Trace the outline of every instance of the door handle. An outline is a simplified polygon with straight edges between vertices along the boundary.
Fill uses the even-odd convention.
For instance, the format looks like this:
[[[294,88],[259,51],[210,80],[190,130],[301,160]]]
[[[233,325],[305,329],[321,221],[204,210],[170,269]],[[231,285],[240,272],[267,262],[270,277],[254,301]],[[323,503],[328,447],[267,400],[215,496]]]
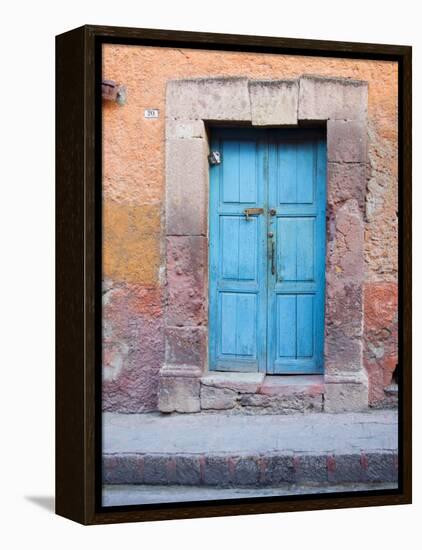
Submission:
[[[250,216],[263,214],[264,210],[263,208],[245,208],[243,212],[246,218],[246,222],[250,220]]]
[[[274,275],[275,275],[275,244],[274,240],[271,240],[271,274]]]

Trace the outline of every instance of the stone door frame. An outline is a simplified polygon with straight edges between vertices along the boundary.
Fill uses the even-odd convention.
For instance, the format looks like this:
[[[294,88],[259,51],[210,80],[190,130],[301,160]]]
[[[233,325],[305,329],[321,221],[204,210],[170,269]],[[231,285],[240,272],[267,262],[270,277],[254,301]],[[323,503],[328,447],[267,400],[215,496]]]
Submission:
[[[327,219],[325,331],[324,358],[324,410],[328,412],[359,410],[368,407],[368,382],[363,360],[364,205],[366,187],[368,82],[348,79],[306,75],[294,80],[252,80],[245,77],[223,77],[176,80],[167,82],[166,115],[166,191],[165,226],[167,301],[165,311],[165,363],[160,371],[159,388],[159,409],[163,412],[197,412],[201,410],[200,399],[201,378],[207,373],[208,351],[208,218],[209,180],[207,124],[216,123],[227,125],[244,124],[256,127],[296,127],[314,124],[327,125]]]

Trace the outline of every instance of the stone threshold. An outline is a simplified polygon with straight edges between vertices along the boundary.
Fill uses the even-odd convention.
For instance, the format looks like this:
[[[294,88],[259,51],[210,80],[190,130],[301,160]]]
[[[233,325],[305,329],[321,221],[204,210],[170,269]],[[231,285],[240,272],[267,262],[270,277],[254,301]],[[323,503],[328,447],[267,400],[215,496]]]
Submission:
[[[324,379],[323,375],[267,375],[263,373],[244,373],[220,372],[214,371],[200,378],[200,398],[201,410],[208,411],[231,410],[232,412],[269,413],[287,414],[297,412],[323,412]]]

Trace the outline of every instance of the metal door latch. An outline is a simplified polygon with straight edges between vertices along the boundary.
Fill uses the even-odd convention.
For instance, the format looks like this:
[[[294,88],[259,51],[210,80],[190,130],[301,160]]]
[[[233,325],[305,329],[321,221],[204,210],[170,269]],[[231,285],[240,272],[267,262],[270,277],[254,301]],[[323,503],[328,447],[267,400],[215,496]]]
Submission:
[[[246,218],[246,222],[250,220],[250,216],[263,214],[264,210],[263,208],[247,208],[245,209],[244,210],[244,214]]]

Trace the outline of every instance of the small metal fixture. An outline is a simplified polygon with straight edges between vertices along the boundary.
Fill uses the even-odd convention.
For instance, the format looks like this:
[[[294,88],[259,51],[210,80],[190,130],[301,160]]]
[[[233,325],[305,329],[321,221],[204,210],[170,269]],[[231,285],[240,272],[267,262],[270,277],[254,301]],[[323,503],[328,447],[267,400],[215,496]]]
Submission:
[[[271,274],[274,275],[275,275],[275,243],[273,239],[271,242]]]
[[[264,209],[262,208],[248,208],[244,209],[244,214],[246,218],[246,222],[250,220],[250,216],[257,215],[264,213]]]
[[[126,87],[111,80],[102,80],[102,99],[109,101],[114,101],[120,105],[125,105],[127,96]]]
[[[208,156],[208,160],[210,165],[217,165],[221,164],[221,157],[220,152],[216,151],[211,151],[211,152]]]

